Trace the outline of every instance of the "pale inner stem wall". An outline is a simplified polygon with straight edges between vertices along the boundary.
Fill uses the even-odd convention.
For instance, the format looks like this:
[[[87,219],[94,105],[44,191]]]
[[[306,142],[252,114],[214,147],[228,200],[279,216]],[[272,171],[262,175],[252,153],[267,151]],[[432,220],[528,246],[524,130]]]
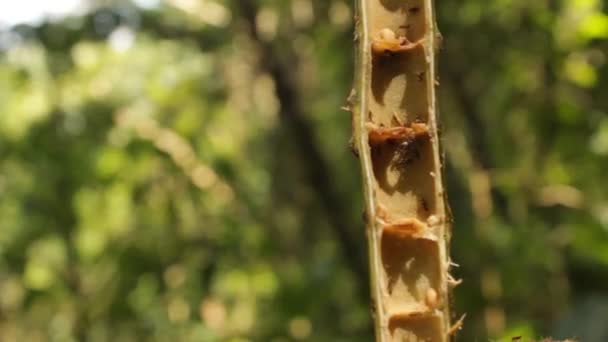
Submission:
[[[450,326],[448,294],[448,271],[449,261],[447,255],[448,225],[444,200],[435,113],[434,20],[431,0],[360,0],[364,18],[361,29],[365,30],[362,44],[372,44],[383,29],[390,29],[399,37],[406,37],[410,43],[424,39],[423,44],[408,51],[371,54],[370,49],[359,49],[369,52],[367,56],[358,56],[366,61],[360,64],[366,73],[361,79],[363,88],[358,108],[362,121],[383,129],[422,123],[428,127],[428,138],[405,141],[394,139],[370,147],[367,137],[358,139],[362,158],[369,158],[369,164],[363,159],[364,175],[371,177],[366,194],[371,197],[371,207],[375,217],[370,222],[375,246],[371,246],[372,272],[377,290],[376,301],[379,338],[383,341],[448,341]],[[416,220],[423,231],[419,233],[400,231],[395,223]],[[366,130],[354,133],[367,134]]]

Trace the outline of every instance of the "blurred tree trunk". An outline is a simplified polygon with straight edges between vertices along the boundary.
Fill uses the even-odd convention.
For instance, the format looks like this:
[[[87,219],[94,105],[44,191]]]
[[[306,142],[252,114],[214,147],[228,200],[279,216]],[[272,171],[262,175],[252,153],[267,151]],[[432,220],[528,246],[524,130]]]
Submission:
[[[310,184],[317,195],[326,213],[329,222],[337,238],[346,261],[358,281],[358,287],[362,298],[366,298],[368,292],[368,271],[366,265],[365,255],[361,253],[364,249],[354,234],[356,225],[352,220],[347,210],[346,203],[339,194],[330,176],[330,168],[319,147],[315,142],[315,136],[312,124],[306,117],[305,113],[300,104],[297,83],[292,77],[293,70],[297,68],[297,59],[289,49],[282,50],[282,55],[286,54],[293,58],[280,58],[272,44],[261,39],[256,24],[257,4],[250,0],[239,1],[239,10],[245,20],[251,37],[259,45],[263,71],[267,72],[275,81],[276,93],[280,106],[279,115],[292,131],[295,144],[299,150],[299,156],[303,161]],[[284,60],[290,60],[290,65],[285,65]]]

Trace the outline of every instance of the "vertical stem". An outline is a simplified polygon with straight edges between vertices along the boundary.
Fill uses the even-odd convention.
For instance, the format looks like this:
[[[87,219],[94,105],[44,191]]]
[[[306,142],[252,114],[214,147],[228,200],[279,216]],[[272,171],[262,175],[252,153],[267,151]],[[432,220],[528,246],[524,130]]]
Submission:
[[[349,102],[353,113],[353,140],[360,159],[363,178],[374,320],[377,341],[449,341],[454,329],[450,327],[449,298],[450,286],[456,284],[449,274],[448,246],[450,235],[450,219],[445,200],[437,124],[435,90],[435,41],[438,36],[432,0],[357,0],[356,21],[357,55],[355,85]]]

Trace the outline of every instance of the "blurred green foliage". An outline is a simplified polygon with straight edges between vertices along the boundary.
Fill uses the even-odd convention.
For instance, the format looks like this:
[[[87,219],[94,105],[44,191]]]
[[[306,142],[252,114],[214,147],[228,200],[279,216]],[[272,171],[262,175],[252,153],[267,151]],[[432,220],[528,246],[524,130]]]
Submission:
[[[122,1],[93,3],[90,13],[35,25],[20,25],[0,32],[0,341],[368,341],[372,339],[365,248],[358,163],[347,149],[350,127],[348,114],[339,110],[349,92],[353,74],[352,3],[341,0],[187,1],[171,0],[147,9]],[[588,342],[608,340],[605,323],[608,288],[608,186],[603,180],[608,168],[608,29],[607,0],[499,1],[437,1],[438,22],[444,36],[439,89],[449,197],[454,217],[452,258],[461,265],[454,273],[465,282],[455,290],[455,311],[468,314],[459,340],[470,341],[502,338],[575,337]]]

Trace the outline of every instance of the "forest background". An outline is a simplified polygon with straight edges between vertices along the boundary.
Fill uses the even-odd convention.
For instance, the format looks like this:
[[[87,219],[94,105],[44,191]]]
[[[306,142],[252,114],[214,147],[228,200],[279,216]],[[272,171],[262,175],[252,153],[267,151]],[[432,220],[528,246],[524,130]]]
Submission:
[[[347,147],[351,129],[349,113],[340,110],[351,88],[353,73],[353,2],[342,0],[231,0],[43,1],[1,2],[0,13],[0,341],[371,341],[372,333],[359,165]],[[455,290],[454,309],[468,315],[458,341],[481,341],[512,338],[574,337],[586,342],[608,341],[608,181],[608,0],[445,0],[436,2],[438,24],[444,35],[438,91],[448,193],[454,219],[451,256],[460,265],[454,274],[465,281]]]

